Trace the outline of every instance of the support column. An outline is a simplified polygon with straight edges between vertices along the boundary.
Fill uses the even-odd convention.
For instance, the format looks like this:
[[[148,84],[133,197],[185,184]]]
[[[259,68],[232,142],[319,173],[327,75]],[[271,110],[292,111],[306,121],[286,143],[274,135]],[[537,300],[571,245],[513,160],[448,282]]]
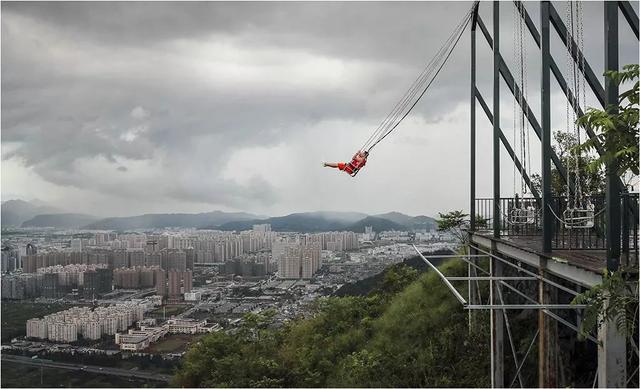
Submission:
[[[490,314],[491,340],[491,368],[492,372],[491,379],[491,386],[494,388],[504,388],[504,317],[500,309],[491,309]],[[490,305],[500,305],[499,294],[497,290],[501,287],[500,283],[490,280]],[[491,276],[499,277],[503,275],[503,264],[494,258],[490,258],[490,272]],[[499,254],[495,247],[496,243],[492,242],[491,253],[498,256]]]
[[[473,12],[471,28],[471,50],[470,83],[470,209],[469,213],[470,219],[470,231],[475,233],[476,199],[476,91],[476,34],[478,5],[477,3]],[[469,279],[468,286],[468,300],[471,304],[475,304],[477,292],[475,282]],[[468,326],[470,332],[474,324],[474,316],[477,315],[469,310],[468,315]],[[476,269],[469,264],[468,267],[468,276],[471,277],[476,274]],[[477,251],[469,246],[469,254],[475,254]],[[470,262],[475,263],[475,257],[469,257]],[[471,241],[471,234],[469,234],[469,241]]]
[[[500,204],[500,108],[500,63],[499,40],[499,7],[500,5],[498,1],[494,1],[493,4],[493,94],[493,237],[500,237],[501,214],[499,206]]]
[[[626,339],[617,329],[614,323],[607,321],[598,332],[598,339],[600,343],[598,347],[598,387],[626,387]],[[617,271],[619,266],[621,234],[620,227],[620,188],[616,172],[618,163],[614,160],[607,164],[606,199],[606,216],[607,270],[612,271]],[[618,70],[618,2],[604,2],[604,26],[605,56],[605,70]],[[605,96],[607,105],[617,106],[619,93],[617,85],[606,77],[605,82]]]
[[[607,267],[608,271],[615,271],[619,268],[620,256],[620,188],[618,184],[617,167],[616,160],[611,160],[606,167],[607,174],[606,183],[606,218]],[[604,17],[605,67],[606,71],[612,70],[617,71],[619,66],[618,61],[618,6],[617,2],[608,2],[604,1]],[[618,86],[607,77],[605,80],[605,96],[607,105],[613,105],[617,107],[618,103]]]
[[[475,205],[476,197],[476,91],[476,33],[478,5],[476,5],[473,15],[471,30],[471,63],[470,70],[471,70],[470,79],[470,151],[470,230],[475,232],[475,221],[476,209]]]
[[[543,244],[542,251],[549,254],[552,250],[552,241],[554,224],[554,220],[551,211],[552,200],[551,185],[552,178],[551,171],[551,156],[553,152],[551,146],[550,82],[550,64],[551,60],[550,49],[550,25],[549,21],[550,1],[542,1],[540,14],[541,16],[541,47],[542,63],[541,86],[541,144],[542,156],[541,160],[542,186],[542,205],[543,209],[542,216],[543,238]]]
[[[538,315],[539,334],[538,343],[538,386],[550,388],[558,387],[558,329],[557,322],[541,310],[539,310]],[[539,304],[557,304],[557,289],[540,280],[538,282],[538,300]],[[541,257],[539,270],[538,272],[541,277],[545,277],[547,260]]]
[[[599,329],[597,338],[599,342],[598,349],[598,387],[603,388],[621,388],[626,387],[627,372],[626,369],[626,338],[617,329],[615,323],[607,321]]]

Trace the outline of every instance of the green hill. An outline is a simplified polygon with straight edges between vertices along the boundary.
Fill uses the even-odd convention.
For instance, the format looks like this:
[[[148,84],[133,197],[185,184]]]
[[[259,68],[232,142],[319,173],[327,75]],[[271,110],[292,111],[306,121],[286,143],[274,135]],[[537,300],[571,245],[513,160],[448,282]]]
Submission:
[[[421,273],[428,270],[428,266],[418,255],[403,260],[403,262],[392,266],[379,273],[361,280],[343,285],[339,289],[335,291],[333,295],[337,297],[350,296],[364,296],[381,289],[385,280],[387,274],[391,271],[398,271],[401,267],[406,266],[410,267]],[[441,250],[429,253],[430,256],[441,255],[449,255],[452,253],[448,250]],[[438,266],[447,259],[445,258],[432,258],[430,261],[436,266]]]
[[[396,212],[390,212],[382,215],[370,216],[361,213],[347,212],[305,212],[303,213],[295,213],[284,216],[262,219],[233,221],[217,226],[212,225],[207,227],[221,230],[234,231],[251,230],[253,224],[259,224],[266,223],[271,225],[273,231],[288,232],[312,232],[343,231],[364,232],[366,226],[372,226],[376,232],[395,230],[401,231],[406,230],[435,228],[435,220],[426,216],[419,216],[413,217]]]
[[[90,215],[66,213],[64,214],[48,214],[38,215],[33,218],[22,223],[22,227],[44,227],[67,228],[79,228],[93,222],[97,221],[98,218]]]
[[[433,271],[420,274],[408,266],[398,266],[386,271],[383,280],[366,296],[331,297],[317,300],[308,318],[299,318],[278,329],[271,325],[273,313],[248,314],[239,330],[233,334],[221,332],[208,335],[190,349],[177,372],[174,385],[190,387],[279,387],[433,387],[438,386],[461,387],[489,387],[489,333],[484,323],[470,332],[466,313]],[[439,267],[448,275],[465,275],[467,266],[458,261],[448,261]]]
[[[145,229],[175,227],[192,228],[203,228],[207,226],[223,224],[228,222],[244,220],[253,220],[258,216],[242,212],[233,212],[213,211],[213,212],[190,214],[183,213],[163,214],[146,214],[137,216],[105,218],[84,226],[85,229],[106,230],[124,230]]]

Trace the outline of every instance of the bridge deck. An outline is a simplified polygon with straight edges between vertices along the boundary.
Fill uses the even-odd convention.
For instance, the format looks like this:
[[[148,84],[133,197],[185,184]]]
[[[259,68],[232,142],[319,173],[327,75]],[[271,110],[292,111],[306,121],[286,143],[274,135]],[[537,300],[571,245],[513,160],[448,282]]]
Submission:
[[[557,260],[559,259],[577,267],[599,274],[602,274],[606,266],[606,251],[602,249],[563,249],[553,250],[551,254],[542,252],[542,235],[504,235],[496,240],[530,252],[543,257],[552,257]],[[628,268],[632,268],[637,272],[638,266],[637,252],[632,251],[628,254],[623,254],[620,260],[622,265]],[[490,231],[478,231],[477,234],[490,239],[494,239]]]

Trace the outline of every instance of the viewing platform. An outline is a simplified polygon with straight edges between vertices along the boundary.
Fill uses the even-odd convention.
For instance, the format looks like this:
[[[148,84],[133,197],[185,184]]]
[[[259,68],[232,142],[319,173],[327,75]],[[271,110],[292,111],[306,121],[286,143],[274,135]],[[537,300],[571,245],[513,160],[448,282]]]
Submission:
[[[598,283],[607,266],[606,225],[603,196],[592,196],[588,199],[594,206],[592,226],[581,228],[567,228],[561,217],[565,212],[566,199],[558,197],[553,200],[553,212],[554,218],[553,229],[552,250],[548,252],[543,251],[543,241],[541,211],[536,199],[501,198],[499,207],[501,211],[500,220],[500,235],[496,238],[493,233],[493,198],[476,198],[476,222],[475,229],[470,231],[470,242],[489,248],[494,247],[497,251],[528,263],[537,268],[541,259],[546,260],[548,269],[556,275],[589,287]],[[621,195],[621,210],[620,227],[622,231],[620,265],[624,271],[638,273],[639,229],[637,208],[638,193]],[[584,272],[594,273],[589,275]]]

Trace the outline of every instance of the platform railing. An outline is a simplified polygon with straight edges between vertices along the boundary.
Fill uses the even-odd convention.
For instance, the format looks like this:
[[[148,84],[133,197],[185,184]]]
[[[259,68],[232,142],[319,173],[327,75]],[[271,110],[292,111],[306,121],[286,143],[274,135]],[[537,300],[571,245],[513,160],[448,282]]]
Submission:
[[[553,227],[552,250],[606,250],[606,224],[605,199],[604,195],[593,195],[583,198],[584,204],[588,203],[593,205],[593,225],[586,228],[580,228],[567,222],[564,215],[567,208],[567,197],[553,197],[551,203],[551,208],[553,212]],[[540,201],[533,198],[514,198],[501,198],[499,207],[500,233],[501,237],[529,237],[533,240],[541,239],[542,233],[542,212]],[[639,242],[639,223],[638,219],[639,199],[638,193],[622,193],[621,198],[621,252],[627,261],[631,258],[638,258]],[[492,228],[494,207],[492,198],[476,198],[476,224],[475,231],[480,232],[489,232]]]

